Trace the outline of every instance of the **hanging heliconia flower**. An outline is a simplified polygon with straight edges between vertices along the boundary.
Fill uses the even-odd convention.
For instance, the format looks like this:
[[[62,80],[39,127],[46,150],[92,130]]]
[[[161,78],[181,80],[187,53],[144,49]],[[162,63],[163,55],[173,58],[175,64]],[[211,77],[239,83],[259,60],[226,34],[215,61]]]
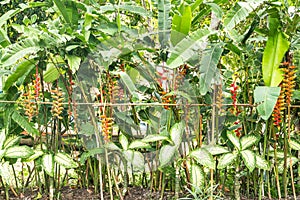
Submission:
[[[297,68],[293,65],[288,65],[286,69],[285,67],[283,70],[285,72],[283,82],[283,86],[285,94],[286,102],[287,105],[291,105],[292,97],[293,92],[296,85],[296,80],[295,82],[296,76],[296,72],[295,68]]]
[[[216,105],[219,111],[219,113],[223,112],[222,108],[223,102],[223,95],[222,86],[220,83],[218,86],[217,84],[216,91],[217,89],[216,101]]]
[[[237,106],[237,101],[238,85],[237,86],[236,81],[237,77],[235,75],[233,81],[230,85],[231,98],[233,102],[233,109],[232,113],[237,116],[240,112]]]
[[[73,80],[72,71],[69,67],[68,72],[68,77],[69,81],[68,79],[69,84],[68,89],[69,94],[68,103],[68,115],[69,117],[73,115],[75,113],[72,113],[72,109],[71,105],[73,100],[72,101],[73,87],[75,84]],[[73,105],[74,107],[74,104]]]
[[[40,79],[38,71],[38,66],[36,66],[36,74],[35,72],[34,76],[35,80],[34,78],[33,83],[35,90],[35,99],[38,100],[40,91],[41,90],[41,86]]]
[[[242,129],[241,125],[240,127],[236,128],[234,131],[237,137],[240,137],[242,133],[241,134]],[[238,120],[234,122],[234,125],[239,125],[240,124],[240,120]]]
[[[238,108],[237,104],[237,100],[238,86],[236,83],[237,78],[237,74],[235,73],[233,77],[233,81],[230,85],[231,98],[233,102],[233,107],[232,114],[233,114],[237,117],[241,112]],[[235,132],[237,137],[240,137],[242,134],[242,128],[241,126],[237,128],[233,131]],[[240,120],[238,120],[234,122],[234,125],[238,125],[240,124]]]
[[[25,92],[22,96],[22,107],[23,107],[25,111],[25,115],[28,116],[28,120],[31,121],[32,121],[32,118],[38,113],[36,104],[34,102],[35,96],[33,94],[34,89],[33,89],[32,85],[29,85],[28,88],[27,92]]]
[[[165,91],[161,91],[160,94],[162,97],[161,96],[162,102],[164,104],[169,104],[174,103],[177,101],[173,98],[175,97],[171,95],[165,95],[168,93]],[[170,106],[168,105],[164,105],[163,104],[164,109],[169,110],[170,108]]]
[[[101,126],[103,138],[105,142],[109,142],[112,135],[113,118],[108,117],[105,115],[101,115],[100,118],[101,122]]]
[[[181,65],[178,69],[177,67],[178,70],[175,79],[174,89],[176,90],[182,82],[184,79],[187,73],[188,68],[189,68],[187,64],[185,64]]]
[[[281,125],[282,119],[282,112],[285,108],[284,90],[283,86],[281,85],[283,84],[280,84],[281,89],[280,94],[278,98],[272,114],[273,120],[274,127],[275,125],[279,130]]]
[[[51,111],[54,117],[57,117],[58,119],[62,119],[62,118],[61,114],[64,108],[63,107],[62,103],[64,99],[62,96],[63,96],[63,95],[62,91],[58,88],[57,88],[53,90],[51,90],[52,95],[51,95],[53,99],[53,102]]]

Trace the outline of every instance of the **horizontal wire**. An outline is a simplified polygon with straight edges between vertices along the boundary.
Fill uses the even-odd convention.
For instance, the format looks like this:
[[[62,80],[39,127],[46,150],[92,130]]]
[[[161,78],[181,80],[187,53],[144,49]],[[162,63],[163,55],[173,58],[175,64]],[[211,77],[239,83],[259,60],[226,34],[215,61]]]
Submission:
[[[260,104],[242,104],[244,103],[236,104],[213,104],[193,103],[188,103],[184,104],[182,103],[178,104],[174,103],[161,103],[157,102],[149,103],[140,103],[142,102],[134,103],[104,103],[84,102],[71,102],[71,105],[72,104],[77,106],[78,105],[90,105],[94,107],[103,107],[110,106],[114,107],[121,106],[201,106],[208,107],[215,106],[219,106],[221,105],[222,107],[227,106],[233,106],[252,107],[256,107]],[[19,101],[14,101],[0,100],[0,103],[15,104],[23,104],[23,102]],[[54,103],[52,102],[33,101],[32,103],[34,104],[41,105],[51,105]],[[299,108],[300,106],[300,105],[290,105],[291,108]],[[69,105],[70,103],[66,102],[63,102],[62,105]]]

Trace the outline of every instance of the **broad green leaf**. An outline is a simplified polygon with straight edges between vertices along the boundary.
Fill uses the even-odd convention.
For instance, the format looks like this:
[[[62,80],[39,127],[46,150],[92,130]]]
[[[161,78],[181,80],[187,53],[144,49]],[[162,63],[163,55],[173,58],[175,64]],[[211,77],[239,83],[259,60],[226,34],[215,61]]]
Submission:
[[[7,20],[11,18],[16,15],[16,14],[20,12],[20,9],[12,9],[14,10],[9,10],[4,14],[0,17],[0,27],[2,27],[5,23],[6,25]]]
[[[102,154],[104,153],[104,149],[102,148],[92,148],[94,149],[89,149],[89,150],[82,153],[80,157],[80,163],[83,164],[84,164],[86,160],[90,157],[94,156],[98,154]]]
[[[158,10],[158,19],[159,41],[162,49],[166,48],[167,45],[169,41],[170,34],[169,32],[171,28],[170,16],[171,6],[171,1],[169,0],[158,0],[157,6]]]
[[[209,35],[211,35],[215,33],[216,32],[208,29],[198,29],[198,30],[187,36],[183,39],[172,49],[170,57],[167,61],[167,66],[170,68],[174,68],[178,67],[183,64],[188,60],[195,55],[199,53],[198,51],[203,47],[203,43]]]
[[[78,167],[78,163],[73,160],[73,158],[69,155],[68,154],[59,152],[60,153],[55,154],[54,157],[54,161],[58,164],[66,168],[76,168]]]
[[[4,157],[9,158],[27,158],[34,154],[34,152],[30,147],[26,146],[13,146],[9,148],[8,148],[5,153]]]
[[[214,156],[215,155],[217,155],[227,153],[229,152],[227,148],[217,145],[205,145],[207,146],[203,146],[201,147],[205,149]]]
[[[247,19],[247,18],[251,12],[252,12],[264,2],[266,0],[255,0],[257,1],[241,2],[237,2],[234,7],[233,6],[229,12],[228,11],[224,19],[224,25],[225,29],[229,31],[236,27],[239,23]]]
[[[260,136],[259,135],[255,135],[251,134],[252,135],[247,135],[243,136],[240,140],[242,150],[244,150],[252,146],[257,143],[260,140]]]
[[[58,70],[55,66],[51,64],[44,73],[44,78],[43,80],[48,83],[50,83],[58,79],[60,75],[60,74]]]
[[[42,164],[43,168],[48,175],[52,177],[53,177],[54,173],[54,158],[52,154],[45,154],[44,156],[43,154],[42,160]]]
[[[256,157],[254,152],[250,150],[245,150],[241,151],[242,160],[243,159],[245,164],[251,173],[255,168],[256,164]]]
[[[299,161],[298,158],[297,158],[293,156],[292,157],[288,157],[287,160],[287,169],[290,170],[290,165],[292,165],[292,166],[298,162]],[[283,173],[284,169],[284,159],[283,159],[279,161],[278,165],[278,169],[279,173]]]
[[[192,185],[199,188],[203,187],[203,186],[205,182],[205,174],[202,168],[199,166],[195,164],[192,164],[191,167],[191,179]]]
[[[135,127],[136,125],[132,118],[129,116],[130,115],[124,112],[116,112],[114,113],[116,117],[120,120],[124,121],[125,123],[131,126]]]
[[[127,150],[123,152],[123,154],[126,160],[133,165],[134,169],[135,170],[139,171],[143,171],[144,169],[145,164],[144,157],[141,152],[131,150]]]
[[[25,78],[35,66],[35,64],[36,62],[32,60],[28,60],[21,62],[16,68],[16,69],[7,79],[4,84],[3,90],[6,91],[15,83],[19,80],[21,79],[25,79]],[[1,67],[1,63],[0,65]]]
[[[14,111],[12,115],[12,119],[30,135],[38,135],[38,130],[33,127],[28,121],[27,119],[22,116],[16,111]]]
[[[151,146],[147,143],[143,142],[140,140],[135,140],[131,142],[128,148],[130,149],[134,149],[147,148],[151,148]]]
[[[123,134],[122,133],[119,137],[119,141],[123,149],[123,150],[127,150],[128,148],[129,143],[127,137]]]
[[[73,55],[66,55],[66,57],[68,61],[68,63],[72,71],[72,73],[75,73],[79,68],[81,62],[81,58]]]
[[[5,149],[9,148],[18,144],[21,138],[20,136],[14,135],[10,135],[10,136],[6,138],[3,144],[3,149]]]
[[[145,160],[143,155],[142,153],[138,151],[134,151],[132,163],[133,167],[139,171],[142,171],[140,172],[144,171],[145,164]]]
[[[4,145],[4,143],[6,139],[6,133],[4,132],[6,132],[4,128],[0,130],[0,149],[1,149],[5,148],[3,147]]]
[[[266,86],[277,87],[283,79],[283,72],[279,67],[286,52],[289,48],[290,43],[285,37],[283,32],[278,31],[277,30],[275,34],[269,34],[268,40],[264,51],[262,63],[262,67],[263,79]]]
[[[177,150],[177,147],[175,146],[168,145],[164,145],[160,150],[159,154],[160,168],[162,168],[167,165],[171,162],[173,157],[174,157]]]
[[[236,159],[238,155],[236,154],[230,153],[226,153],[228,154],[224,154],[219,158],[218,165],[218,169],[222,169],[228,166],[233,163],[235,159]]]
[[[197,25],[195,24],[199,23],[199,21],[204,19],[206,17],[211,13],[211,7],[205,4],[204,4],[199,11],[200,12],[197,12],[195,17],[194,17],[192,21],[192,25]],[[193,11],[193,8],[192,9]]]
[[[213,12],[217,19],[221,20],[223,15],[223,12],[219,5],[215,3],[205,3],[205,4],[210,6]]]
[[[193,3],[191,6],[191,10],[193,11],[200,6],[203,2],[203,0],[197,0],[194,2]]]
[[[182,122],[178,123],[177,123],[172,126],[170,131],[170,135],[171,139],[175,145],[176,146],[178,147],[181,143],[182,141],[182,137],[184,129],[184,123]]]
[[[182,4],[181,8],[182,7],[179,14],[175,14],[172,19],[172,23],[171,40],[172,45],[174,46],[184,38],[189,33],[191,26],[192,15],[191,8],[190,6],[183,6]]]
[[[266,170],[270,170],[270,166],[268,162],[269,161],[267,161],[259,155],[257,154],[255,155],[256,159],[256,167],[262,169]]]
[[[0,45],[3,49],[4,48],[11,44],[10,41],[10,40],[6,32],[6,31],[1,28],[0,29]]]
[[[121,79],[123,83],[126,87],[131,95],[135,93],[137,90],[137,89],[134,84],[130,77],[129,77],[127,73],[123,72],[120,72],[119,74]]]
[[[289,141],[290,148],[296,150],[300,150],[300,143],[294,139],[292,137]]]
[[[168,140],[169,138],[167,136],[155,134],[150,135],[147,136],[143,139],[141,140],[146,143],[152,142],[156,142],[159,141]]]
[[[203,53],[200,64],[200,75],[202,79],[203,79],[206,86],[206,88],[210,88],[212,82],[215,77],[218,68],[217,67],[217,66],[219,62],[221,55],[223,51],[223,44],[221,43],[215,43],[217,44],[212,44],[203,51]]]
[[[86,14],[85,12],[84,22],[84,26],[83,31],[85,39],[85,41],[88,41],[90,37],[90,33],[91,33],[90,29],[92,26],[93,19],[97,17],[98,16],[96,16],[92,14],[87,12]]]
[[[5,48],[5,53],[2,58],[1,61],[0,66],[5,67],[11,67],[21,59],[22,59],[26,56],[33,54],[36,54],[40,49],[39,45],[37,40],[33,39],[29,38],[31,39],[26,39],[18,43],[15,43],[11,45],[7,46],[7,48]],[[26,61],[21,61],[24,62]]]
[[[241,146],[239,138],[238,138],[234,132],[228,131],[227,132],[227,136],[228,138],[238,150],[241,150]]]
[[[209,153],[208,150],[207,150],[203,148],[199,149],[197,149],[191,152],[190,155],[193,158],[200,164],[211,169],[214,169],[215,167],[215,162],[213,157],[212,154]]]
[[[55,4],[59,10],[64,19],[67,23],[71,24],[71,20],[70,17],[72,16],[69,16],[65,5],[64,6],[64,2],[60,0],[53,0]]]
[[[255,103],[259,103],[259,105],[257,107],[258,112],[264,120],[268,120],[272,113],[276,104],[278,96],[279,96],[280,92],[280,87],[271,87],[261,86],[257,86],[254,91],[254,99]]]

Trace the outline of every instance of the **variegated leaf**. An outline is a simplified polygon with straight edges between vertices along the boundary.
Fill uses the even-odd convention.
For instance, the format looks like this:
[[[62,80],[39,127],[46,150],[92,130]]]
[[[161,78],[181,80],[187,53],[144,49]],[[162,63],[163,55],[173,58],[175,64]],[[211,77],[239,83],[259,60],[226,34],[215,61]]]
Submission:
[[[203,168],[202,168],[199,166],[195,164],[192,164],[191,167],[191,181],[193,186],[197,188],[202,188],[204,184],[205,178],[205,172],[204,174]]]
[[[205,166],[211,169],[214,169],[215,167],[215,162],[212,155],[208,152],[209,151],[203,148],[199,149],[197,149],[191,152],[190,155],[193,158],[200,164]]]
[[[290,148],[296,150],[300,150],[300,143],[294,139],[292,137],[289,141]]]
[[[227,148],[217,145],[208,145],[201,147],[204,148],[210,152],[213,156],[216,155],[227,153],[229,152]]]
[[[223,154],[219,159],[218,165],[218,169],[222,169],[226,167],[232,163],[233,163],[236,158],[237,158],[237,154],[231,153],[226,153],[228,154]]]
[[[266,170],[270,170],[270,166],[268,162],[269,161],[267,161],[259,155],[257,153],[256,156],[256,167],[262,169]]]
[[[228,131],[227,134],[228,139],[229,139],[238,150],[241,150],[241,146],[239,138],[238,138],[234,132],[232,132]]]
[[[256,157],[254,152],[250,150],[244,150],[242,151],[241,152],[242,158],[245,164],[251,173],[255,168],[256,164]]]
[[[246,135],[242,137],[240,141],[242,150],[244,150],[252,146],[260,140],[260,136],[251,134],[252,135]]]

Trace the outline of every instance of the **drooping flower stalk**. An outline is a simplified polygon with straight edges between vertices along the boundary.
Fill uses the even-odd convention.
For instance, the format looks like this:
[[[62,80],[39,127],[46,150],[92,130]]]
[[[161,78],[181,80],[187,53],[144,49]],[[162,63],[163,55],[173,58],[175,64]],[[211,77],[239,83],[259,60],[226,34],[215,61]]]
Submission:
[[[51,111],[54,117],[57,117],[58,119],[62,119],[62,118],[61,114],[64,108],[63,107],[62,103],[64,99],[62,96],[63,96],[63,94],[60,88],[56,88],[56,89],[51,90],[52,95],[51,95],[53,99],[53,102]]]

